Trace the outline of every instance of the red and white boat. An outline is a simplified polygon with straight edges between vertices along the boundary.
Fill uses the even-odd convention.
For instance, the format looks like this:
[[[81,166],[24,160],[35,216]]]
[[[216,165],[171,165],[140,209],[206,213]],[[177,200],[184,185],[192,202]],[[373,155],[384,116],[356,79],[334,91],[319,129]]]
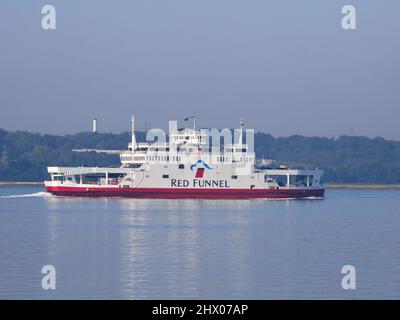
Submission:
[[[237,141],[217,147],[210,144],[210,131],[205,129],[196,130],[194,121],[193,128],[176,129],[170,124],[169,141],[158,138],[156,142],[136,142],[134,127],[134,117],[132,117],[132,140],[128,146],[128,150],[100,150],[88,149],[74,150],[80,152],[93,152],[115,154],[120,154],[121,165],[119,168],[105,167],[47,167],[51,180],[45,182],[46,191],[59,196],[98,197],[164,198],[246,199],[255,198],[289,198],[293,199],[310,198],[324,198],[324,189],[320,181],[322,170],[310,170],[290,169],[283,167],[271,169],[258,169],[255,165],[255,153],[249,147],[248,130],[246,130],[246,143],[243,143],[243,120],[237,132]]]

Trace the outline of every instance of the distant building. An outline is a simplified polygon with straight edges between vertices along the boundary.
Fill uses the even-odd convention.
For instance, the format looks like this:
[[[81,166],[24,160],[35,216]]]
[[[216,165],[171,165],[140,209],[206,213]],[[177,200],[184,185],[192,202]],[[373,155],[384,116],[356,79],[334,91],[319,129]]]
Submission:
[[[95,119],[97,118],[93,119],[92,127],[92,131],[93,133],[97,133],[97,119]]]

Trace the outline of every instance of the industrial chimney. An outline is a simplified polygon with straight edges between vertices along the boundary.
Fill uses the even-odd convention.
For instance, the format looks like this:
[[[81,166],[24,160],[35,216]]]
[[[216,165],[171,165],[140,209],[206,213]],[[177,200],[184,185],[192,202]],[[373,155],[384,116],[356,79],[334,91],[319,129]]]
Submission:
[[[95,119],[97,118],[93,119],[93,126],[92,131],[93,133],[97,133],[97,119]]]

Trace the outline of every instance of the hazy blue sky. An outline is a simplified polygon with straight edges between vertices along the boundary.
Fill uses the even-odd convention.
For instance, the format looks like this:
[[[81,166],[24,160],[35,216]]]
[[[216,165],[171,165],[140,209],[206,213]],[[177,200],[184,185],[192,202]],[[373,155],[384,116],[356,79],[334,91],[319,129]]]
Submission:
[[[198,126],[217,127],[236,127],[242,114],[247,126],[278,136],[295,134],[329,136],[348,135],[353,127],[354,134],[400,139],[400,1],[396,0],[328,0],[274,0],[157,0],[126,1],[30,0],[0,0],[0,127],[12,130],[20,129],[61,134],[89,130],[93,116],[99,118],[99,130],[118,132],[129,130],[131,112],[136,114],[138,128],[166,127],[169,119],[181,120],[188,115],[197,115]],[[57,11],[57,30],[44,32],[41,27],[41,7],[46,4],[54,4]],[[357,31],[346,31],[341,28],[341,7],[350,3],[357,8]]]

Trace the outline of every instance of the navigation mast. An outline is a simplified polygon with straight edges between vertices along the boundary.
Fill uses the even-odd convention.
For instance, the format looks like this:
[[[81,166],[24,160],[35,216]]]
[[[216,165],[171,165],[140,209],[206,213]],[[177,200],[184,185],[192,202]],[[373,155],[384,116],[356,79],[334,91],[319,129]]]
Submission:
[[[242,147],[243,143],[243,134],[244,120],[243,115],[240,119],[240,130],[239,139],[239,143]]]
[[[137,147],[136,139],[135,134],[135,120],[134,115],[132,115],[131,120],[131,144],[132,150],[131,150],[133,154],[134,151]]]

